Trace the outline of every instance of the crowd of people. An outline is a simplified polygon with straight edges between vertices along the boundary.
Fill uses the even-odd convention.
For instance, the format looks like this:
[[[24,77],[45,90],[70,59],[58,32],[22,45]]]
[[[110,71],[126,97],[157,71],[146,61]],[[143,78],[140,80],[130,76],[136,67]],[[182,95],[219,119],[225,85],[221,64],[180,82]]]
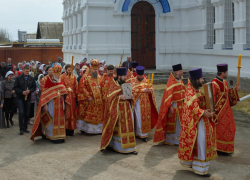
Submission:
[[[215,112],[206,108],[204,96],[200,89],[204,81],[201,67],[189,71],[190,76],[187,86],[182,83],[183,72],[181,63],[174,65],[163,94],[160,110],[158,111],[153,86],[153,79],[149,80],[144,72],[145,68],[137,62],[131,61],[131,57],[127,57],[126,61],[119,65],[107,65],[105,61],[92,59],[88,65],[86,58],[75,64],[65,64],[60,56],[57,62],[49,62],[45,65],[35,61],[18,63],[17,67],[11,64],[11,59],[8,59],[8,64],[2,63],[0,71],[2,80],[1,107],[5,113],[7,128],[14,124],[12,118],[18,106],[19,116],[20,135],[29,132],[27,125],[30,118],[35,117],[30,139],[34,141],[36,137],[41,136],[44,140],[48,139],[55,143],[64,143],[67,136],[74,136],[76,129],[85,134],[102,134],[100,150],[104,153],[111,150],[121,153],[137,155],[136,142],[136,136],[146,143],[148,135],[155,127],[154,142],[158,144],[179,145],[178,155],[181,165],[191,168],[197,174],[204,176],[211,176],[208,172],[210,161],[217,158],[217,152],[228,154],[234,153],[235,124],[231,106],[237,105],[238,97],[237,87],[229,89],[225,79],[228,74],[228,64],[217,64],[218,74],[212,82],[215,104]],[[34,112],[35,102],[37,102],[36,114]]]

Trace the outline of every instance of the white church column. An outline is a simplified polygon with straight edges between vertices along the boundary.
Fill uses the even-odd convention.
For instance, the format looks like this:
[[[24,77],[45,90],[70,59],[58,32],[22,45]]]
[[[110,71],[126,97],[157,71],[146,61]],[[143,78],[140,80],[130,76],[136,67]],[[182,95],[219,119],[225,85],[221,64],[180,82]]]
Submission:
[[[72,31],[73,41],[73,45],[72,49],[76,49],[76,14],[74,11],[73,18],[73,27]]]
[[[82,25],[81,27],[82,16],[80,11],[78,11],[77,14],[77,49],[81,49],[82,40],[81,35],[81,29]]]
[[[216,42],[213,49],[217,50],[221,50],[224,43],[224,3],[222,1],[218,0],[212,0],[212,5],[215,6],[215,22],[214,26],[216,38]]]
[[[236,50],[243,50],[246,43],[246,0],[233,0],[234,6],[234,10],[235,14],[234,15],[235,19],[233,25],[233,26],[235,30],[235,44],[233,45],[233,49]]]

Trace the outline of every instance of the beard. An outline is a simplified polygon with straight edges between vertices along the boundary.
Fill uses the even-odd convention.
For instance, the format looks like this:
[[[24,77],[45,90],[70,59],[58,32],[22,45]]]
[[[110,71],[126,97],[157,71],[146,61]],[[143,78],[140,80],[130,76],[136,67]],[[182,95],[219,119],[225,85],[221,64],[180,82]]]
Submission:
[[[199,82],[198,81],[198,86],[201,87],[202,87],[203,84]]]
[[[127,82],[124,80],[118,80],[118,83],[121,85]]]
[[[55,82],[59,82],[60,80],[60,78],[53,77],[53,81]]]
[[[97,72],[91,72],[92,79],[93,78],[95,78],[96,80],[97,76]]]
[[[139,81],[141,81],[145,78],[138,78]]]
[[[197,89],[198,90],[201,86],[202,88],[202,83],[201,83],[196,80],[190,79],[191,83],[195,89]]]

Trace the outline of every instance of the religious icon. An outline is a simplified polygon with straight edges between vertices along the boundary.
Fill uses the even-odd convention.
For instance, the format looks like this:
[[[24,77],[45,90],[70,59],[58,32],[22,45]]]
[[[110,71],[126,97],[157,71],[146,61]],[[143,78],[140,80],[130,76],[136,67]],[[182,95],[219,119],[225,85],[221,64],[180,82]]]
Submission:
[[[132,99],[131,95],[132,93],[132,87],[130,83],[125,83],[127,84],[122,84],[122,87],[123,95],[127,96],[126,97],[126,99]]]
[[[210,81],[208,84],[207,82],[204,86],[205,99],[206,105],[206,109],[210,109],[212,113],[213,112],[215,111],[214,96],[213,91],[212,84]]]

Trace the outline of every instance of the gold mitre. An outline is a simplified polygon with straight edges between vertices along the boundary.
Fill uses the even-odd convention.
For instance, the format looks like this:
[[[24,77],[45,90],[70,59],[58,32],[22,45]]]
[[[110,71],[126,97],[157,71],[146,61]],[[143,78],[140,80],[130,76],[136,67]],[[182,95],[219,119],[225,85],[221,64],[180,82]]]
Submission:
[[[52,68],[53,74],[56,75],[61,75],[62,67],[59,65],[54,65]]]
[[[99,60],[95,59],[92,59],[90,63],[91,63],[91,67],[89,68],[96,70],[98,70],[99,64],[100,64]]]

